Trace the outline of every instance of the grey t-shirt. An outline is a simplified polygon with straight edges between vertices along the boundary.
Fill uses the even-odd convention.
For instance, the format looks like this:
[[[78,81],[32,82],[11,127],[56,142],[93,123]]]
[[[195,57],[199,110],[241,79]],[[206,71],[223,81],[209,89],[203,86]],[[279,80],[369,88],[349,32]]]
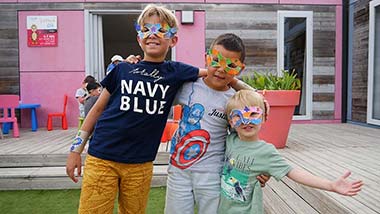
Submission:
[[[263,141],[249,142],[244,142],[240,140],[236,133],[232,133],[227,137],[225,159],[221,181],[221,196],[218,211],[219,214],[235,214],[246,213],[263,214],[263,199],[262,190],[259,182],[255,177],[261,174],[265,174],[273,176],[277,180],[282,179],[292,168],[281,156],[272,144],[269,144]]]
[[[183,109],[182,118],[180,122],[179,127],[171,142],[171,155],[169,168],[172,167],[199,172],[220,172],[223,164],[225,147],[225,142],[227,134],[227,116],[225,113],[225,108],[227,101],[236,91],[231,88],[226,91],[219,91],[209,88],[204,82],[200,77],[196,82],[189,83],[185,83],[177,95],[175,103],[183,105]]]
[[[90,96],[86,101],[85,99],[84,106],[84,113],[86,117],[88,113],[97,100],[99,96]]]

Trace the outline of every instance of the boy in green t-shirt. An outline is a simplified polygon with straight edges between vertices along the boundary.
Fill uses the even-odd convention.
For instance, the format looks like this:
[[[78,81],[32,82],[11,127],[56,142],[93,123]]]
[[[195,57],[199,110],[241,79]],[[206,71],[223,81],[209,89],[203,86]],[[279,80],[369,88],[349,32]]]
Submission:
[[[259,94],[251,90],[241,90],[231,97],[227,103],[226,112],[229,117],[229,124],[237,131],[232,133],[227,137],[226,144],[225,161],[221,181],[221,196],[218,211],[218,213],[253,213],[258,214],[263,213],[262,196],[262,191],[258,182],[256,176],[260,174],[267,174],[274,177],[279,180],[286,176],[298,183],[320,189],[335,192],[342,195],[349,196],[355,196],[361,189],[363,182],[359,180],[350,182],[345,179],[350,176],[351,172],[347,172],[335,181],[331,181],[315,176],[304,170],[297,168],[293,168],[282,158],[273,145],[260,140],[258,136],[264,116],[264,104],[263,97]]]

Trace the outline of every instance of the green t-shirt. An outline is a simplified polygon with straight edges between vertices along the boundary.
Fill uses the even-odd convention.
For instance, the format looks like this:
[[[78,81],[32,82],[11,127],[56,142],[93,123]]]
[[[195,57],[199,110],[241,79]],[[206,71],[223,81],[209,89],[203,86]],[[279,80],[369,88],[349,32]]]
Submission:
[[[236,133],[232,133],[227,137],[226,144],[225,161],[221,181],[221,196],[218,211],[221,214],[226,213],[231,214],[235,213],[238,214],[245,213],[259,214],[263,213],[262,190],[259,182],[256,178],[257,175],[264,174],[270,175],[277,180],[282,179],[292,168],[281,156],[272,144],[269,144],[263,141],[251,142],[244,142],[239,139]]]

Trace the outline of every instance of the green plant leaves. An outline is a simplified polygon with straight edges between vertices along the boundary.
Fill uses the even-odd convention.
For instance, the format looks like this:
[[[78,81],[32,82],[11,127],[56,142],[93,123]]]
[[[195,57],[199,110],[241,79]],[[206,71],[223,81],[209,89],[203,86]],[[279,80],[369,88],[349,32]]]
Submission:
[[[283,74],[282,76],[273,75],[273,74],[268,72],[266,73],[260,73],[256,71],[254,73],[252,76],[242,76],[242,81],[243,81],[252,87],[259,90],[298,90],[301,88],[301,82],[299,78],[297,78],[297,74],[293,69],[293,72],[289,72],[288,70],[282,70]]]

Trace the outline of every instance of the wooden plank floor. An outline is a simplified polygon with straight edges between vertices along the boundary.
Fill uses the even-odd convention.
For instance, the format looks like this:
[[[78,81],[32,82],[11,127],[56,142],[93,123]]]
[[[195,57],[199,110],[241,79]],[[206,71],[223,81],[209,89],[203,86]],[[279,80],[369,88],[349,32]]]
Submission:
[[[63,164],[62,159],[66,159],[71,143],[77,132],[77,128],[74,127],[67,130],[56,129],[51,131],[47,131],[46,128],[40,128],[37,132],[33,132],[28,129],[20,129],[20,138],[14,138],[11,136],[12,132],[0,140],[0,159],[4,161],[0,162],[0,167],[12,166],[17,166],[20,164],[25,164],[29,165],[38,164],[32,162],[26,163],[28,158],[33,157],[37,162],[39,157],[41,160],[57,162],[61,161]],[[156,157],[155,164],[161,165],[167,163],[168,154],[166,152],[166,144],[162,144],[159,149],[159,155]],[[16,157],[20,158],[19,163],[12,163],[10,162],[6,163],[6,157]],[[46,165],[54,165],[53,163]]]
[[[320,213],[330,213],[334,214],[352,213],[369,214],[380,213],[380,133],[380,129],[366,127],[350,124],[297,124],[292,125],[286,148],[279,151],[294,167],[301,167],[317,175],[330,179],[334,179],[344,173],[345,170],[352,170],[352,179],[363,179],[365,185],[359,195],[354,197],[345,197],[332,193],[316,190],[297,184],[286,178],[279,182],[272,178],[264,190],[265,213],[295,213],[299,214]],[[19,167],[24,164],[33,156],[39,156],[43,159],[50,156],[63,156],[55,162],[64,162],[71,141],[77,130],[73,128],[66,130],[57,129],[49,132],[42,128],[35,132],[25,129],[21,130],[20,138],[13,138],[9,135],[0,140],[0,168],[10,164]],[[156,163],[165,164],[168,157],[167,153],[162,152]],[[165,150],[166,144],[160,149]]]
[[[372,128],[349,124],[299,124],[292,125],[286,148],[279,151],[292,165],[306,169],[316,175],[330,179],[334,179],[341,175],[347,170],[352,171],[351,179],[360,179],[364,181],[365,185],[359,195],[354,197],[346,197],[333,193],[316,190],[296,184],[288,178],[278,183],[271,181],[270,186],[275,184],[278,190],[280,183],[291,188],[294,192],[313,205],[314,209],[321,213],[380,213],[380,143],[380,129]],[[339,210],[336,206],[332,206],[332,200],[341,207]],[[312,212],[298,212],[297,213],[310,213]],[[284,199],[289,198],[285,196]]]

